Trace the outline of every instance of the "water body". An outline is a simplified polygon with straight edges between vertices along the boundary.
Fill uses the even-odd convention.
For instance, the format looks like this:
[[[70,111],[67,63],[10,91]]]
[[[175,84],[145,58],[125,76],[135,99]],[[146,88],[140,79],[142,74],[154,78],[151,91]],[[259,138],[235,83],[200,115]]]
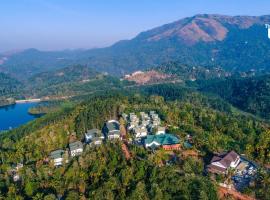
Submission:
[[[24,103],[12,105],[8,106],[0,107],[0,131],[12,129],[20,126],[32,120],[40,116],[38,116],[32,115],[28,113],[28,109],[35,106],[37,103],[30,102],[28,103]]]

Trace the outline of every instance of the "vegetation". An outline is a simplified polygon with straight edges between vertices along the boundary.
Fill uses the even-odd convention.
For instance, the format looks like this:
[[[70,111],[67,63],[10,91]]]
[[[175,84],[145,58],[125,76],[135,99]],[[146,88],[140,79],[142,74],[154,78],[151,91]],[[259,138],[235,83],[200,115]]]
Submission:
[[[237,78],[233,77],[225,80],[214,80],[207,82],[201,82],[199,85],[201,91],[213,93],[218,95],[226,100],[236,107],[248,112],[255,114],[263,118],[270,119],[270,86],[269,88],[270,82],[270,75],[264,75],[262,76],[258,76],[247,78]]]
[[[78,140],[82,139],[84,131],[90,128],[101,128],[105,120],[118,117],[121,112],[156,110],[167,125],[178,128],[169,130],[182,137],[186,134],[192,135],[194,139],[194,147],[204,155],[204,162],[211,158],[213,152],[234,149],[240,153],[244,153],[250,158],[262,164],[270,164],[269,150],[270,136],[267,125],[252,118],[236,113],[221,112],[213,108],[210,102],[207,107],[201,100],[195,100],[199,95],[184,96],[180,99],[167,95],[166,100],[161,96],[146,96],[139,93],[127,96],[117,92],[109,94],[89,97],[91,99],[72,107],[64,108],[58,111],[48,114],[43,117],[10,132],[1,135],[0,142],[0,155],[1,159],[0,170],[0,189],[2,197],[8,199],[27,199],[50,198],[54,199],[61,196],[65,199],[78,199],[82,198],[97,199],[196,199],[217,199],[217,190],[208,177],[203,175],[203,161],[183,158],[182,161],[169,166],[159,166],[159,159],[163,159],[162,153],[157,157],[140,147],[130,146],[133,157],[129,162],[125,160],[119,143],[107,143],[98,148],[86,148],[82,156],[74,159],[60,168],[54,168],[47,160],[49,153],[53,150],[61,148],[65,149],[72,138],[71,135],[74,131]],[[14,182],[10,173],[13,164],[22,162],[25,166],[18,172],[21,178],[19,182]],[[258,180],[258,196],[267,195],[268,188],[262,186],[262,182]]]

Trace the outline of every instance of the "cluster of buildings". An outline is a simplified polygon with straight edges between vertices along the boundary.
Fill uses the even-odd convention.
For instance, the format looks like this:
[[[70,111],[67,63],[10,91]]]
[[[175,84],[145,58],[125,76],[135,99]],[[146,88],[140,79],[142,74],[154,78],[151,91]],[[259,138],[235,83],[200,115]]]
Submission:
[[[124,113],[122,115],[123,118],[126,122],[128,131],[133,135],[136,142],[142,144],[147,148],[155,149],[160,147],[166,150],[176,150],[180,149],[180,140],[175,136],[171,134],[167,134],[166,132],[166,128],[162,126],[161,125],[161,120],[158,114],[154,111],[150,111],[149,114],[144,112],[140,112],[138,117],[135,113],[131,113],[128,115]]]
[[[98,129],[92,129],[87,131],[84,136],[84,142],[78,141],[73,142],[68,145],[68,150],[59,149],[52,152],[51,151],[50,157],[54,164],[54,166],[60,166],[68,162],[69,157],[74,157],[78,156],[82,154],[84,149],[84,143],[85,145],[96,146],[101,145],[105,139],[110,140],[119,139],[120,137],[120,125],[118,121],[114,120],[110,120],[105,123],[102,129],[102,131]]]
[[[147,148],[155,149],[160,147],[166,150],[176,150],[180,149],[180,141],[175,135],[166,133],[166,128],[161,125],[161,120],[158,114],[154,111],[150,111],[149,114],[140,111],[139,118],[135,113],[131,113],[127,115],[123,113],[122,117],[127,123],[127,130],[134,135],[135,142],[139,142]],[[68,158],[78,156],[83,153],[84,145],[97,146],[102,144],[106,140],[110,141],[117,140],[122,138],[120,131],[120,123],[116,120],[109,120],[103,126],[102,130],[97,129],[93,129],[89,130],[85,133],[83,142],[77,141],[70,143],[67,150],[59,149],[51,152],[50,157],[54,164],[54,166],[60,166],[68,162]]]

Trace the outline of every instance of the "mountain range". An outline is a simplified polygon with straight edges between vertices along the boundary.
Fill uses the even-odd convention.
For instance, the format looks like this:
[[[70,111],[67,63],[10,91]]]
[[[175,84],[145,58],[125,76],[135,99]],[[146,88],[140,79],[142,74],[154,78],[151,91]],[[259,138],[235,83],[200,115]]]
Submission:
[[[120,41],[110,47],[104,48],[85,50],[69,50],[54,52],[45,52],[34,49],[30,49],[5,55],[0,55],[0,71],[12,74],[19,78],[24,78],[39,73],[53,70],[75,64],[82,64],[101,72],[107,72],[113,75],[120,76],[137,70],[141,70],[156,66],[171,61],[179,61],[186,64],[207,66],[220,67],[228,71],[242,71],[253,70],[260,71],[264,70],[269,71],[270,49],[270,41],[267,36],[267,30],[264,25],[270,22],[270,15],[260,16],[236,16],[214,15],[202,14],[186,18],[140,33],[134,39]]]

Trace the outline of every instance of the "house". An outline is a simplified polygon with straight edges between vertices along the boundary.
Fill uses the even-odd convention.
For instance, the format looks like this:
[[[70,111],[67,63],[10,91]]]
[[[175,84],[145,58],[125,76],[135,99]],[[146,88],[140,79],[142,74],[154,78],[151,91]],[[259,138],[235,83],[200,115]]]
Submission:
[[[231,151],[227,153],[222,153],[217,155],[212,158],[211,163],[207,166],[207,170],[212,173],[222,174],[226,174],[229,168],[236,168],[240,162],[240,157],[235,151]]]
[[[104,140],[104,136],[101,132],[100,130],[96,129],[90,129],[92,130],[88,130],[86,134],[85,132],[85,142],[89,144],[90,143],[94,145],[98,145],[102,144],[103,140]]]
[[[165,150],[176,150],[180,149],[180,140],[175,136],[171,134],[162,134],[158,135],[147,135],[146,139],[144,140],[144,144],[146,148],[150,148],[154,149],[158,147],[162,147]]]
[[[128,119],[128,115],[126,113],[122,113],[122,115],[121,115],[124,120],[127,121]]]
[[[131,121],[129,124],[128,129],[131,130],[138,126],[140,124],[136,121]]]
[[[150,120],[150,119],[149,115],[144,112],[140,112],[141,121],[142,120]]]
[[[139,119],[135,113],[130,113],[129,116],[129,124],[128,129],[131,130],[137,126],[138,126],[139,122]]]
[[[103,132],[106,137],[108,140],[119,139],[120,137],[120,125],[118,121],[114,120],[111,120],[106,122],[103,128]]]
[[[81,141],[75,141],[77,142],[70,143],[69,146],[70,155],[73,157],[79,155],[83,152],[83,145]]]
[[[65,155],[65,151],[60,149],[58,150],[52,151],[50,154],[51,161],[52,159],[54,163],[54,166],[61,166],[63,163]]]
[[[145,119],[141,121],[141,125],[146,127],[147,126],[151,125],[150,124],[150,118],[149,120],[145,120]]]
[[[161,121],[158,114],[154,113],[155,114],[151,114],[152,123],[152,127],[156,127],[160,125]]]
[[[130,113],[129,118],[131,122],[139,122],[139,120],[136,114],[134,113]]]
[[[145,126],[137,126],[139,127],[135,127],[134,130],[135,137],[138,138],[146,137],[147,135],[147,130]]]
[[[158,126],[156,133],[156,135],[163,134],[165,134],[165,127]]]

